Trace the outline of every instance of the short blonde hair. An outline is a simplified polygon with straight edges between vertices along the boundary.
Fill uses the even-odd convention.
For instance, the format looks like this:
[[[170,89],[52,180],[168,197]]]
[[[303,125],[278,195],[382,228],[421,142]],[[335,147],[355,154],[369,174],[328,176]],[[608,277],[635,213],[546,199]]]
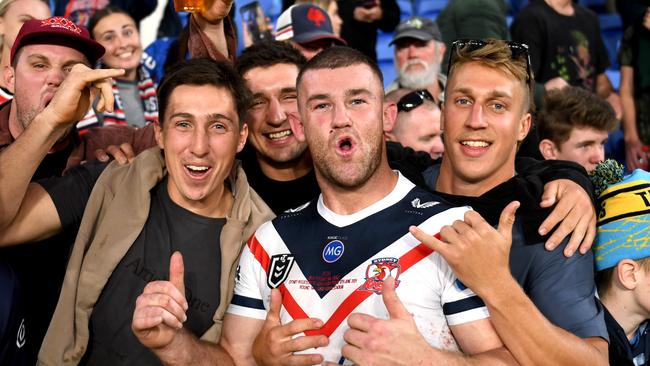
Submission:
[[[452,47],[450,55],[450,66],[448,72],[448,78],[450,78],[457,67],[464,64],[472,62],[478,62],[486,66],[500,70],[506,74],[514,76],[518,80],[527,86],[527,98],[528,106],[524,110],[528,112],[533,112],[535,108],[534,101],[534,80],[528,64],[528,55],[525,57],[514,57],[508,41],[489,39],[484,41],[476,41],[485,43],[480,47],[472,47],[468,46]]]

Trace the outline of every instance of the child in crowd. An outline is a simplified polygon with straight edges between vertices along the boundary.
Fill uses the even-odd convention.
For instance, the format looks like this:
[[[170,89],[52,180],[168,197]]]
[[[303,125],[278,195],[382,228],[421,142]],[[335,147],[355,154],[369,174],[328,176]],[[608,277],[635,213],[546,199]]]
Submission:
[[[650,348],[649,322],[650,310],[650,173],[638,169],[621,180],[623,168],[611,160],[597,166],[593,176],[595,185],[605,188],[599,195],[598,232],[594,248],[597,274],[597,285],[600,298],[605,308],[605,318],[610,338],[609,351],[610,365],[629,365],[640,366],[649,364]],[[603,176],[618,177],[603,183]]]

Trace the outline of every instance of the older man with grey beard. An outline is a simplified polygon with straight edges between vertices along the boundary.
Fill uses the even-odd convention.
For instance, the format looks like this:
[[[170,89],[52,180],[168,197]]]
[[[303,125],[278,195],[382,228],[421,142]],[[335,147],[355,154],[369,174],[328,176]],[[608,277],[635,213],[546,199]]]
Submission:
[[[417,90],[427,89],[438,102],[442,95],[446,81],[446,76],[440,73],[440,67],[445,51],[445,45],[438,27],[431,19],[416,16],[407,19],[398,25],[395,35],[391,43],[395,45],[395,51],[394,58],[398,76],[389,86],[386,91],[387,93],[400,88],[405,88]]]

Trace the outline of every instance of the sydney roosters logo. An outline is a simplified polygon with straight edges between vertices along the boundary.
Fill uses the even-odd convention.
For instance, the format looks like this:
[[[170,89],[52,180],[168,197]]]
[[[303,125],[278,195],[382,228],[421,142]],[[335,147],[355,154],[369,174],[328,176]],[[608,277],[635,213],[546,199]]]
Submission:
[[[317,9],[311,8],[308,11],[307,15],[307,19],[316,25],[316,27],[321,28],[322,23],[324,23],[327,19],[323,12]]]
[[[82,33],[82,30],[75,24],[69,20],[65,18],[61,17],[54,17],[41,21],[41,27],[58,27],[67,29],[75,33],[80,34]]]
[[[395,279],[395,288],[397,288],[400,282],[398,279],[400,274],[400,269],[401,267],[397,258],[391,257],[381,258],[372,260],[371,264],[367,267],[366,272],[365,281],[359,288],[359,290],[370,291],[374,292],[379,295],[382,293],[383,285],[385,279],[391,276]]]

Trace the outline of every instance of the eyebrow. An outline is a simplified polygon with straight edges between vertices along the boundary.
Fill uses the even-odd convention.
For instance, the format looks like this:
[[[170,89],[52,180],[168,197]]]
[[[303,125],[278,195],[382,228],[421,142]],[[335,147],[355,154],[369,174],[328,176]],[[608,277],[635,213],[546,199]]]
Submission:
[[[234,121],[229,117],[220,113],[211,113],[206,116],[210,120],[225,120],[234,123]],[[196,117],[196,116],[190,113],[184,112],[179,112],[171,115],[170,118],[183,118],[192,119]]]
[[[512,98],[512,95],[506,92],[497,90],[491,90],[488,94],[489,99],[490,98]],[[471,96],[473,90],[469,88],[463,87],[455,89],[454,88],[453,92],[457,92],[465,94],[470,94]]]
[[[371,95],[372,94],[369,90],[361,88],[357,89],[350,89],[345,91],[345,97],[349,97],[356,96],[363,94]],[[326,93],[323,93],[319,94],[315,94],[307,98],[307,103],[311,102],[313,100],[318,100],[327,99],[331,97],[331,95]]]

